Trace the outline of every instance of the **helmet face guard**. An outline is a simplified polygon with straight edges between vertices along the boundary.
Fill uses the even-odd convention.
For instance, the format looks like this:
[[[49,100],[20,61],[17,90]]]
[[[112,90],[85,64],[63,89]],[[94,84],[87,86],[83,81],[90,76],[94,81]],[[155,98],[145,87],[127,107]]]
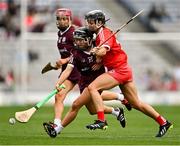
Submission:
[[[63,30],[67,29],[71,24],[72,17],[72,13],[70,9],[62,8],[61,9],[57,9],[56,12],[56,24],[58,29]]]
[[[81,50],[84,51],[89,49],[92,45],[93,35],[87,28],[83,27],[76,29],[74,32],[73,36],[75,49]]]

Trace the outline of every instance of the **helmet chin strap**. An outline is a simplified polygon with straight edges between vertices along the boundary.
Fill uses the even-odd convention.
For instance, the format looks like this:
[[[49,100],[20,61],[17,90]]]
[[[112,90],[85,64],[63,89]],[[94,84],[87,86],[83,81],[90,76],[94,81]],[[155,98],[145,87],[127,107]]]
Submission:
[[[95,23],[96,23],[97,30],[95,31],[98,32],[99,31],[101,27],[102,27],[106,24],[101,24],[103,23],[100,24],[97,19]]]
[[[72,25],[72,21],[70,17],[69,18],[69,26],[68,27]]]
[[[95,21],[97,29],[101,28],[104,24],[100,24],[97,19],[96,22]]]
[[[106,24],[104,23],[108,21],[110,20],[110,18],[106,20],[105,21],[105,22],[100,24],[99,24],[98,20],[95,21],[97,28],[98,29],[99,29]]]
[[[93,41],[88,39],[88,47],[91,47],[92,43],[92,42]]]

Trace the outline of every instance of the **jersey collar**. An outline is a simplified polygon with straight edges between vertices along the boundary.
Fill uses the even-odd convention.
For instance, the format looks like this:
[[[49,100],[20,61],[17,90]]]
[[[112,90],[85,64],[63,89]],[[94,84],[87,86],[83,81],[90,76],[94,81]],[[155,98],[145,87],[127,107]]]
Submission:
[[[64,31],[61,31],[60,29],[60,34],[62,35],[70,29],[71,25]]]

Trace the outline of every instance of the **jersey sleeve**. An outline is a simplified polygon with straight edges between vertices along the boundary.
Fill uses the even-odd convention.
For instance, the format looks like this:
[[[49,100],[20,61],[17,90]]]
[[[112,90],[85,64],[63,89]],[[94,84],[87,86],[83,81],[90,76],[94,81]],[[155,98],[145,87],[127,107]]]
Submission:
[[[76,62],[73,55],[72,55],[68,63],[69,66],[70,64],[73,68],[75,66]]]

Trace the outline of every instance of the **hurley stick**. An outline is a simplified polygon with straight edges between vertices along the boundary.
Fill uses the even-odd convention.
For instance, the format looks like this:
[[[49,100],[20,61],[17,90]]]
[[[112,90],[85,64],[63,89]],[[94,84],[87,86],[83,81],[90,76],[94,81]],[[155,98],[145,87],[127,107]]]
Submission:
[[[24,123],[28,122],[29,120],[36,111],[42,106],[52,97],[57,93],[58,93],[58,90],[56,89],[54,89],[50,94],[41,101],[36,104],[36,105],[31,108],[27,110],[21,111],[15,113],[15,117],[17,121]],[[65,87],[63,84],[61,85],[60,86],[61,89],[65,89]]]

